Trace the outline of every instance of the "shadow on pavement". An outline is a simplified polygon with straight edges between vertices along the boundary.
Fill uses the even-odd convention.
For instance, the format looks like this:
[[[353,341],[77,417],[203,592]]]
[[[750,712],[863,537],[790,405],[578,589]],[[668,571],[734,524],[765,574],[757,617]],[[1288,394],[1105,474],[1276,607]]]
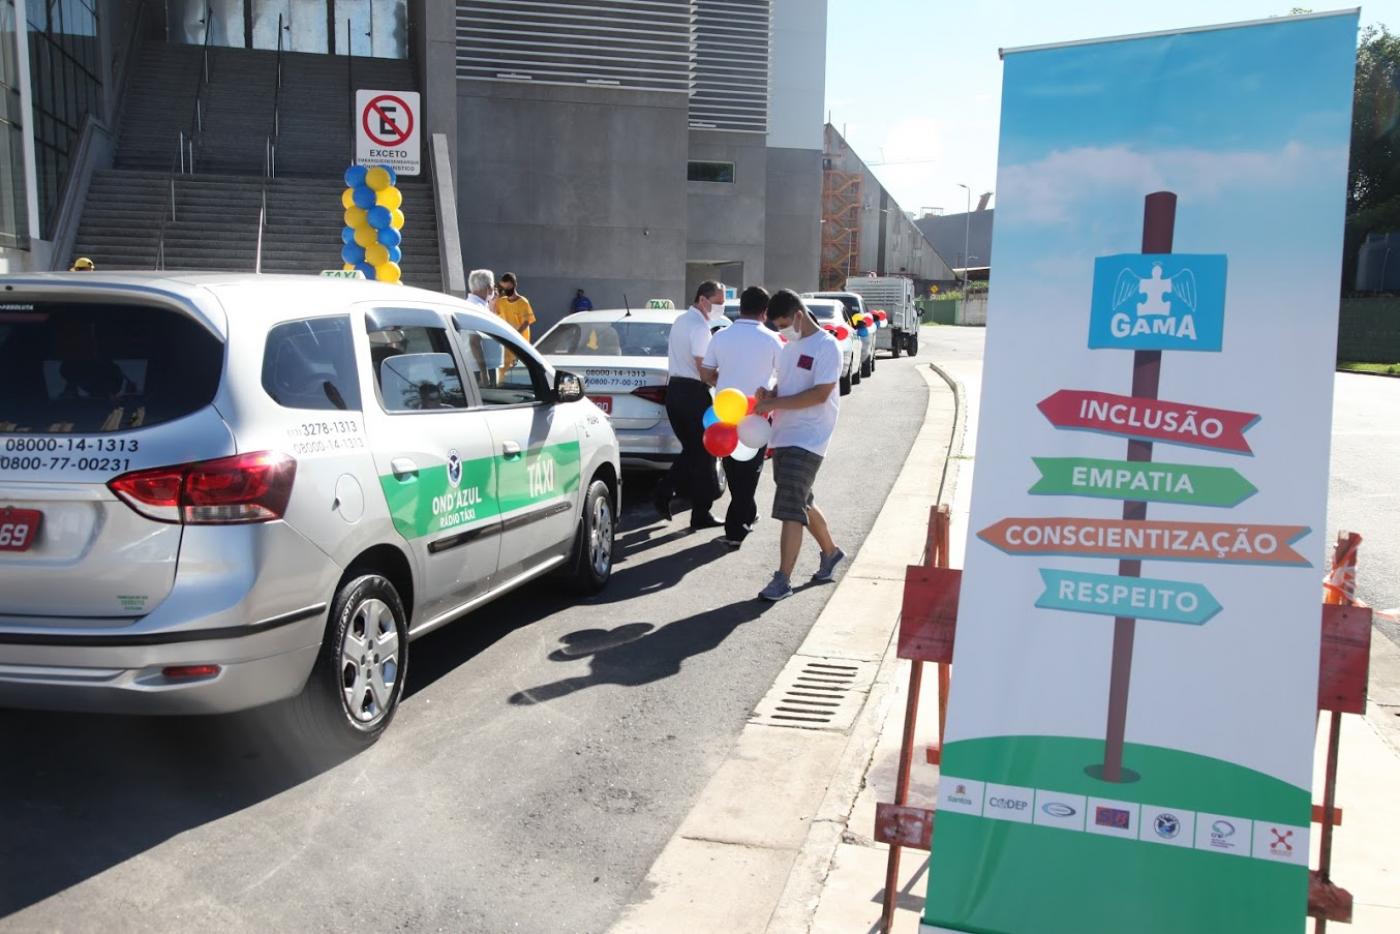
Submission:
[[[0,796],[5,812],[0,837],[0,919],[105,871],[192,828],[209,823],[273,797],[343,762],[347,756],[312,758],[303,751],[284,747],[270,738],[281,734],[274,711],[264,709],[226,716],[146,718],[0,710]]]
[[[646,623],[626,624],[609,631],[595,629],[581,630],[563,637],[563,646],[548,657],[556,661],[570,661],[590,656],[589,674],[564,679],[515,693],[507,700],[512,705],[527,706],[557,699],[592,686],[607,684],[634,686],[650,683],[677,674],[685,660],[714,650],[740,626],[761,616],[772,605],[755,598],[679,619],[656,630]]]

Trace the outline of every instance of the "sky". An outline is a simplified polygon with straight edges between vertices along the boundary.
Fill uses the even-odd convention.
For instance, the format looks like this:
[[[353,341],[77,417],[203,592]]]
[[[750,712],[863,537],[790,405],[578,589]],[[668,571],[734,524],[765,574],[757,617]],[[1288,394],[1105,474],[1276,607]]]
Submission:
[[[1047,3],[1040,0],[828,0],[826,109],[831,121],[870,166],[904,211],[919,211],[928,206],[952,215],[964,211],[970,195],[957,185],[968,184],[974,207],[980,194],[995,189],[1002,72],[997,49],[1257,19],[1286,14],[1296,5],[1321,12],[1355,4],[1310,5],[1302,0],[1178,0],[1171,4],[1124,3],[1120,0],[1074,0],[1068,3]],[[1400,32],[1400,0],[1385,0],[1361,6],[1361,25],[1383,23]]]

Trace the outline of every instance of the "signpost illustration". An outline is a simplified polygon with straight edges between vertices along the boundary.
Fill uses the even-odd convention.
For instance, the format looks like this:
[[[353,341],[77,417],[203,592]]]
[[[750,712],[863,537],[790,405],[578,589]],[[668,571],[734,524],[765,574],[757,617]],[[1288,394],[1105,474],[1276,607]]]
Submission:
[[[991,296],[965,560],[958,591],[958,629],[932,839],[924,931],[999,934],[1176,934],[1183,931],[1301,932],[1306,914],[1313,750],[1319,664],[1318,567],[1323,551],[1337,305],[1357,16],[1349,11],[1005,52],[995,245],[1000,271]]]

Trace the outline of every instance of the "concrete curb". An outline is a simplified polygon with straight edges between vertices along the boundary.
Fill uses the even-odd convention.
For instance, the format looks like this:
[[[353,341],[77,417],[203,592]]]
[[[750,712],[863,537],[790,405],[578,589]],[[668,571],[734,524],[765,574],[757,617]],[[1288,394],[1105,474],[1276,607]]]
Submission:
[[[939,368],[918,368],[929,387],[924,422],[867,539],[794,657],[876,663],[871,683],[858,690],[859,706],[847,732],[777,726],[752,718],[636,891],[645,898],[626,907],[611,929],[616,934],[676,929],[752,932],[808,930],[833,857],[861,788],[885,719],[898,660],[893,651],[906,565],[919,561],[925,547],[927,514],[956,474],[949,464],[965,427],[965,409],[958,384]],[[784,687],[781,675],[757,709],[765,708]],[[942,460],[938,492],[929,489],[927,478]],[[951,395],[951,428],[942,434]],[[952,392],[936,392],[940,379]]]

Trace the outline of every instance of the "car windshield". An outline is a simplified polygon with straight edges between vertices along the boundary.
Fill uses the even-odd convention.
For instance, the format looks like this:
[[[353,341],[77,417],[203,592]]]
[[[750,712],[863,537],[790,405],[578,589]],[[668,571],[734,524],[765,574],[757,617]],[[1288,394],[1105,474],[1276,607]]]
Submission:
[[[831,321],[837,318],[837,310],[838,305],[833,301],[815,301],[809,300],[805,303],[811,312],[819,321]]]
[[[542,338],[536,347],[543,355],[596,356],[667,356],[671,322],[622,321],[582,321],[562,323]]]

